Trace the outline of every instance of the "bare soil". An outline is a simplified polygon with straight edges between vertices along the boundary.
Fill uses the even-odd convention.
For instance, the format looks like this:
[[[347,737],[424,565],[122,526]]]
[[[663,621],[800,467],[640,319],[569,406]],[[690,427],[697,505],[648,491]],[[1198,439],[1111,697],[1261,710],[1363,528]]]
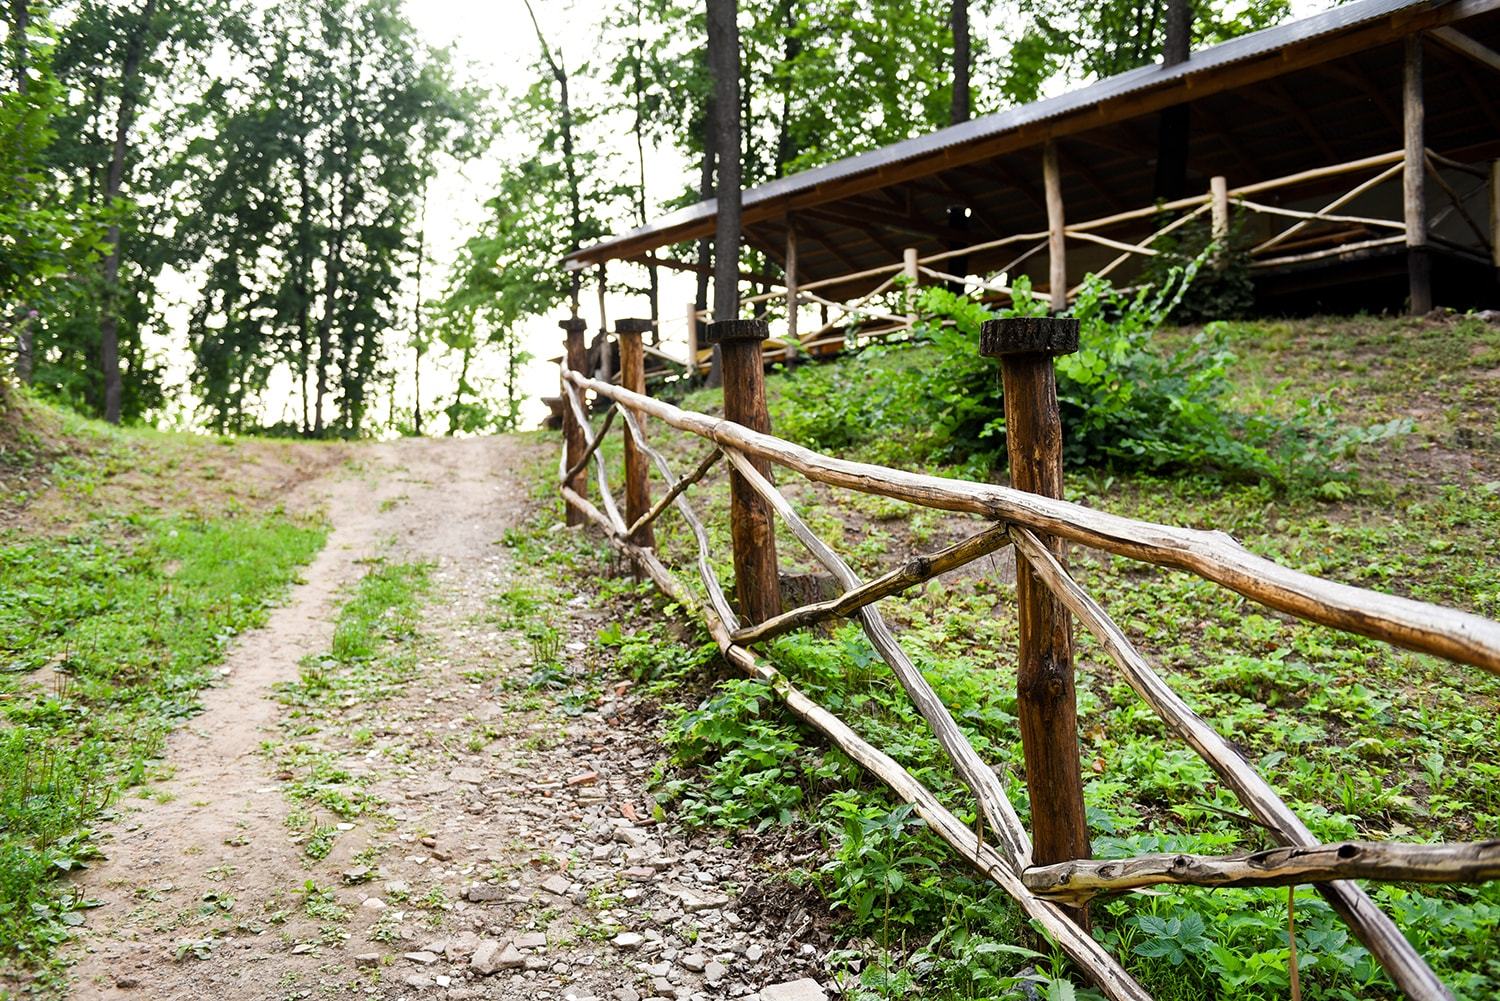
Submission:
[[[645,710],[612,684],[603,703],[566,717],[505,679],[526,676],[529,650],[488,621],[494,595],[530,573],[499,540],[528,513],[524,472],[544,445],[505,437],[403,441],[341,448],[341,466],[314,450],[311,474],[277,473],[289,509],[322,510],[332,525],[330,541],[265,627],[240,639],[225,662],[223,684],[205,693],[203,712],[174,735],[165,758],[171,776],[123,804],[101,840],[108,858],[79,877],[83,892],[98,900],[74,948],[74,998],[197,999],[363,997],[532,998],[750,997],[762,985],[821,973],[827,920],[794,901],[747,900],[744,918],[733,911],[740,889],[760,876],[747,854],[719,841],[688,842],[652,824],[644,788],[659,754]],[[297,678],[299,660],[328,649],[342,592],[378,559],[433,563],[418,676],[376,710],[358,704],[308,740],[370,786],[382,807],[343,826],[326,858],[309,857],[305,825],[287,825],[293,806],[269,748],[296,736],[273,685]],[[571,659],[581,659],[604,617],[581,596],[553,613]],[[497,969],[475,969],[487,946]]]

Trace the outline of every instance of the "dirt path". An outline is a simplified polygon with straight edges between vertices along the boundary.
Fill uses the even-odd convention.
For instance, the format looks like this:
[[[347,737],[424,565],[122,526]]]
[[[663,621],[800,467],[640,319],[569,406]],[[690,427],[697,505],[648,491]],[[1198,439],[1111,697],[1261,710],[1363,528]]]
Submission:
[[[493,597],[528,572],[498,540],[527,510],[523,470],[535,454],[517,438],[393,442],[356,449],[350,464],[296,488],[288,506],[325,509],[333,529],[328,544],[265,628],[240,639],[226,661],[224,684],[204,694],[205,711],[172,737],[166,759],[171,777],[123,803],[103,842],[109,857],[82,876],[83,892],[98,900],[76,950],[74,998],[194,999],[347,997],[612,998],[822,997],[809,980],[792,994],[772,985],[823,970],[809,916],[737,914],[733,894],[755,877],[746,858],[720,844],[684,844],[650,826],[642,788],[658,753],[646,729],[621,724],[631,711],[628,699],[612,697],[567,715],[505,680],[527,672],[527,650],[492,624]],[[300,659],[328,650],[341,593],[379,559],[432,562],[432,587],[421,628],[419,672],[378,705],[335,707],[333,725],[300,730],[272,686],[296,678]],[[298,818],[271,752],[289,743],[361,782],[380,807],[335,828],[327,814],[313,820],[335,834],[324,858],[307,851],[307,818]],[[572,658],[603,624],[581,599],[554,612]]]

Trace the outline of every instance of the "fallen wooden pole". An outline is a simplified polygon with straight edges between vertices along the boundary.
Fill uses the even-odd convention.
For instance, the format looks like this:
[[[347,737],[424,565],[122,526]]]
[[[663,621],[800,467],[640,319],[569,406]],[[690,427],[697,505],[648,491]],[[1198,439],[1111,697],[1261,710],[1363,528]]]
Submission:
[[[1461,611],[1314,577],[1251,553],[1226,533],[1148,523],[998,485],[974,483],[825,456],[806,448],[703,414],[695,413],[568,372],[567,380],[685,431],[785,466],[814,481],[942,510],[962,511],[1010,522],[1122,556],[1193,573],[1272,608],[1318,623],[1473,665],[1500,674],[1500,623]]]
[[[915,556],[900,567],[844,593],[836,599],[800,606],[764,622],[735,631],[732,638],[741,645],[751,645],[830,618],[847,617],[865,606],[908,589],[973,561],[1010,544],[1007,525],[992,525],[983,531],[929,556]]]
[[[1163,884],[1221,887],[1281,886],[1349,879],[1434,883],[1481,882],[1500,878],[1500,840],[1469,844],[1417,844],[1394,842],[1339,842],[1308,847],[1292,846],[1224,857],[1183,854],[1156,854],[1118,860],[1079,860],[1043,866],[1034,866],[1021,873],[1024,884],[1044,897],[1072,903],[1086,901],[1098,895]]]
[[[1019,554],[1025,554],[1035,572],[1088,628],[1117,664],[1129,685],[1177,735],[1186,741],[1277,840],[1288,846],[1315,847],[1319,841],[1270,786],[1221,735],[1200,718],[1153,670],[1117,626],[1028,530],[1013,526],[1011,533]],[[1336,881],[1316,884],[1319,891],[1340,914],[1401,989],[1414,1001],[1451,1001],[1451,994],[1386,914],[1354,882]]]
[[[711,610],[701,609],[654,552],[631,545],[596,507],[564,485],[562,495],[605,532],[614,545],[638,562],[668,598],[686,609],[698,609],[709,632],[727,661],[776,690],[789,710],[827,737],[832,744],[889,786],[902,801],[912,804],[931,830],[979,872],[1002,887],[1112,1001],[1151,1001],[1150,995],[1103,947],[1064,916],[1062,909],[1028,890],[1008,861],[940,803],[936,795],[889,756],[864,740],[839,718],[800,691],[775,669],[759,661],[750,651],[732,642],[729,629]]]

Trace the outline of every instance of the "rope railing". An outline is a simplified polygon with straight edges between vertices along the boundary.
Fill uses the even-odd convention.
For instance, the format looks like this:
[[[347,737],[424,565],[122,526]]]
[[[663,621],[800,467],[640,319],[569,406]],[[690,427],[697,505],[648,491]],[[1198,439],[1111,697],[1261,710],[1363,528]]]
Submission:
[[[1040,439],[1017,414],[1007,413],[1013,475],[1040,492],[920,474],[825,456],[740,423],[686,410],[563,367],[568,413],[582,430],[558,464],[563,497],[681,607],[699,613],[726,660],[770,685],[794,712],[885,783],[969,864],[1004,888],[1109,998],[1144,1001],[1149,995],[1087,932],[1086,902],[1098,895],[1159,885],[1266,886],[1312,883],[1409,998],[1438,1001],[1452,996],[1387,915],[1350,879],[1469,882],[1500,878],[1500,842],[1413,845],[1395,842],[1322,844],[1264,778],[1156,674],[1122,630],[1068,572],[1060,555],[1064,540],[1203,577],[1276,609],[1307,620],[1500,673],[1500,623],[1465,612],[1316,578],[1252,554],[1224,533],[1171,527],[1105,513],[1046,494],[1060,492],[1060,428],[1053,457],[1038,443],[1058,416],[1050,356],[1076,346],[1076,321],[1027,319],[986,323],[986,352],[1000,355],[1008,408],[1035,375],[1038,395],[1025,405],[1039,416]],[[1074,711],[1052,716],[1028,702],[1023,680],[1018,708],[1034,832],[1027,833],[993,765],[981,759],[938,694],[902,649],[895,633],[876,609],[877,603],[1008,546],[1016,547],[1023,672],[1037,622],[1080,621],[1114,662],[1128,685],[1216,774],[1281,848],[1228,857],[1180,855],[1094,860],[1075,850],[1061,850],[1054,807],[1039,799],[1036,777],[1070,764],[1078,785],[1076,732],[1061,734],[1054,725]],[[993,844],[967,827],[923,784],[750,650],[773,637],[836,617],[853,617],[897,679],[972,796]],[[741,625],[715,573],[708,535],[688,498],[722,458],[728,461],[732,495],[762,502],[844,589],[839,597],[780,611],[780,593],[771,598],[772,612]],[[967,539],[865,582],[817,535],[766,473],[776,466],[812,481],[940,510],[975,513],[990,523]],[[664,497],[627,522],[613,500],[599,446],[616,411],[629,445],[650,458],[667,488]],[[726,413],[745,413],[767,428],[763,386],[740,384],[762,376],[759,358],[763,321],[711,325],[729,368],[751,379],[725,383]],[[681,583],[656,548],[632,540],[670,507],[680,513],[695,539],[697,572],[706,606]],[[736,598],[741,607],[765,607],[765,561],[775,581],[775,537],[762,535],[752,549],[735,530]],[[646,417],[710,443],[709,450],[690,473],[678,478],[642,428]],[[569,479],[591,459],[596,467],[600,509]],[[611,405],[598,433],[593,432],[584,401],[586,392]],[[1027,714],[1053,727],[1046,745],[1026,741]],[[620,329],[621,342],[640,331]]]

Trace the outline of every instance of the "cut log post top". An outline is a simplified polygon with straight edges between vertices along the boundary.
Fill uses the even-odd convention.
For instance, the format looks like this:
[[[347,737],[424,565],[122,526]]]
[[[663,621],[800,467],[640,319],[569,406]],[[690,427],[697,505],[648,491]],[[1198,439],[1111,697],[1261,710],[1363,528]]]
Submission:
[[[638,318],[625,318],[615,321],[615,333],[620,334],[645,333],[653,329],[655,325],[650,319]]]
[[[764,341],[770,337],[768,322],[760,319],[732,319],[711,322],[705,326],[703,344],[710,345],[747,341]]]
[[[1073,353],[1079,349],[1079,319],[1067,317],[1015,317],[983,322],[981,327],[980,342],[980,354],[989,357],[1002,357],[1024,354],[1036,354],[1055,356]]]

